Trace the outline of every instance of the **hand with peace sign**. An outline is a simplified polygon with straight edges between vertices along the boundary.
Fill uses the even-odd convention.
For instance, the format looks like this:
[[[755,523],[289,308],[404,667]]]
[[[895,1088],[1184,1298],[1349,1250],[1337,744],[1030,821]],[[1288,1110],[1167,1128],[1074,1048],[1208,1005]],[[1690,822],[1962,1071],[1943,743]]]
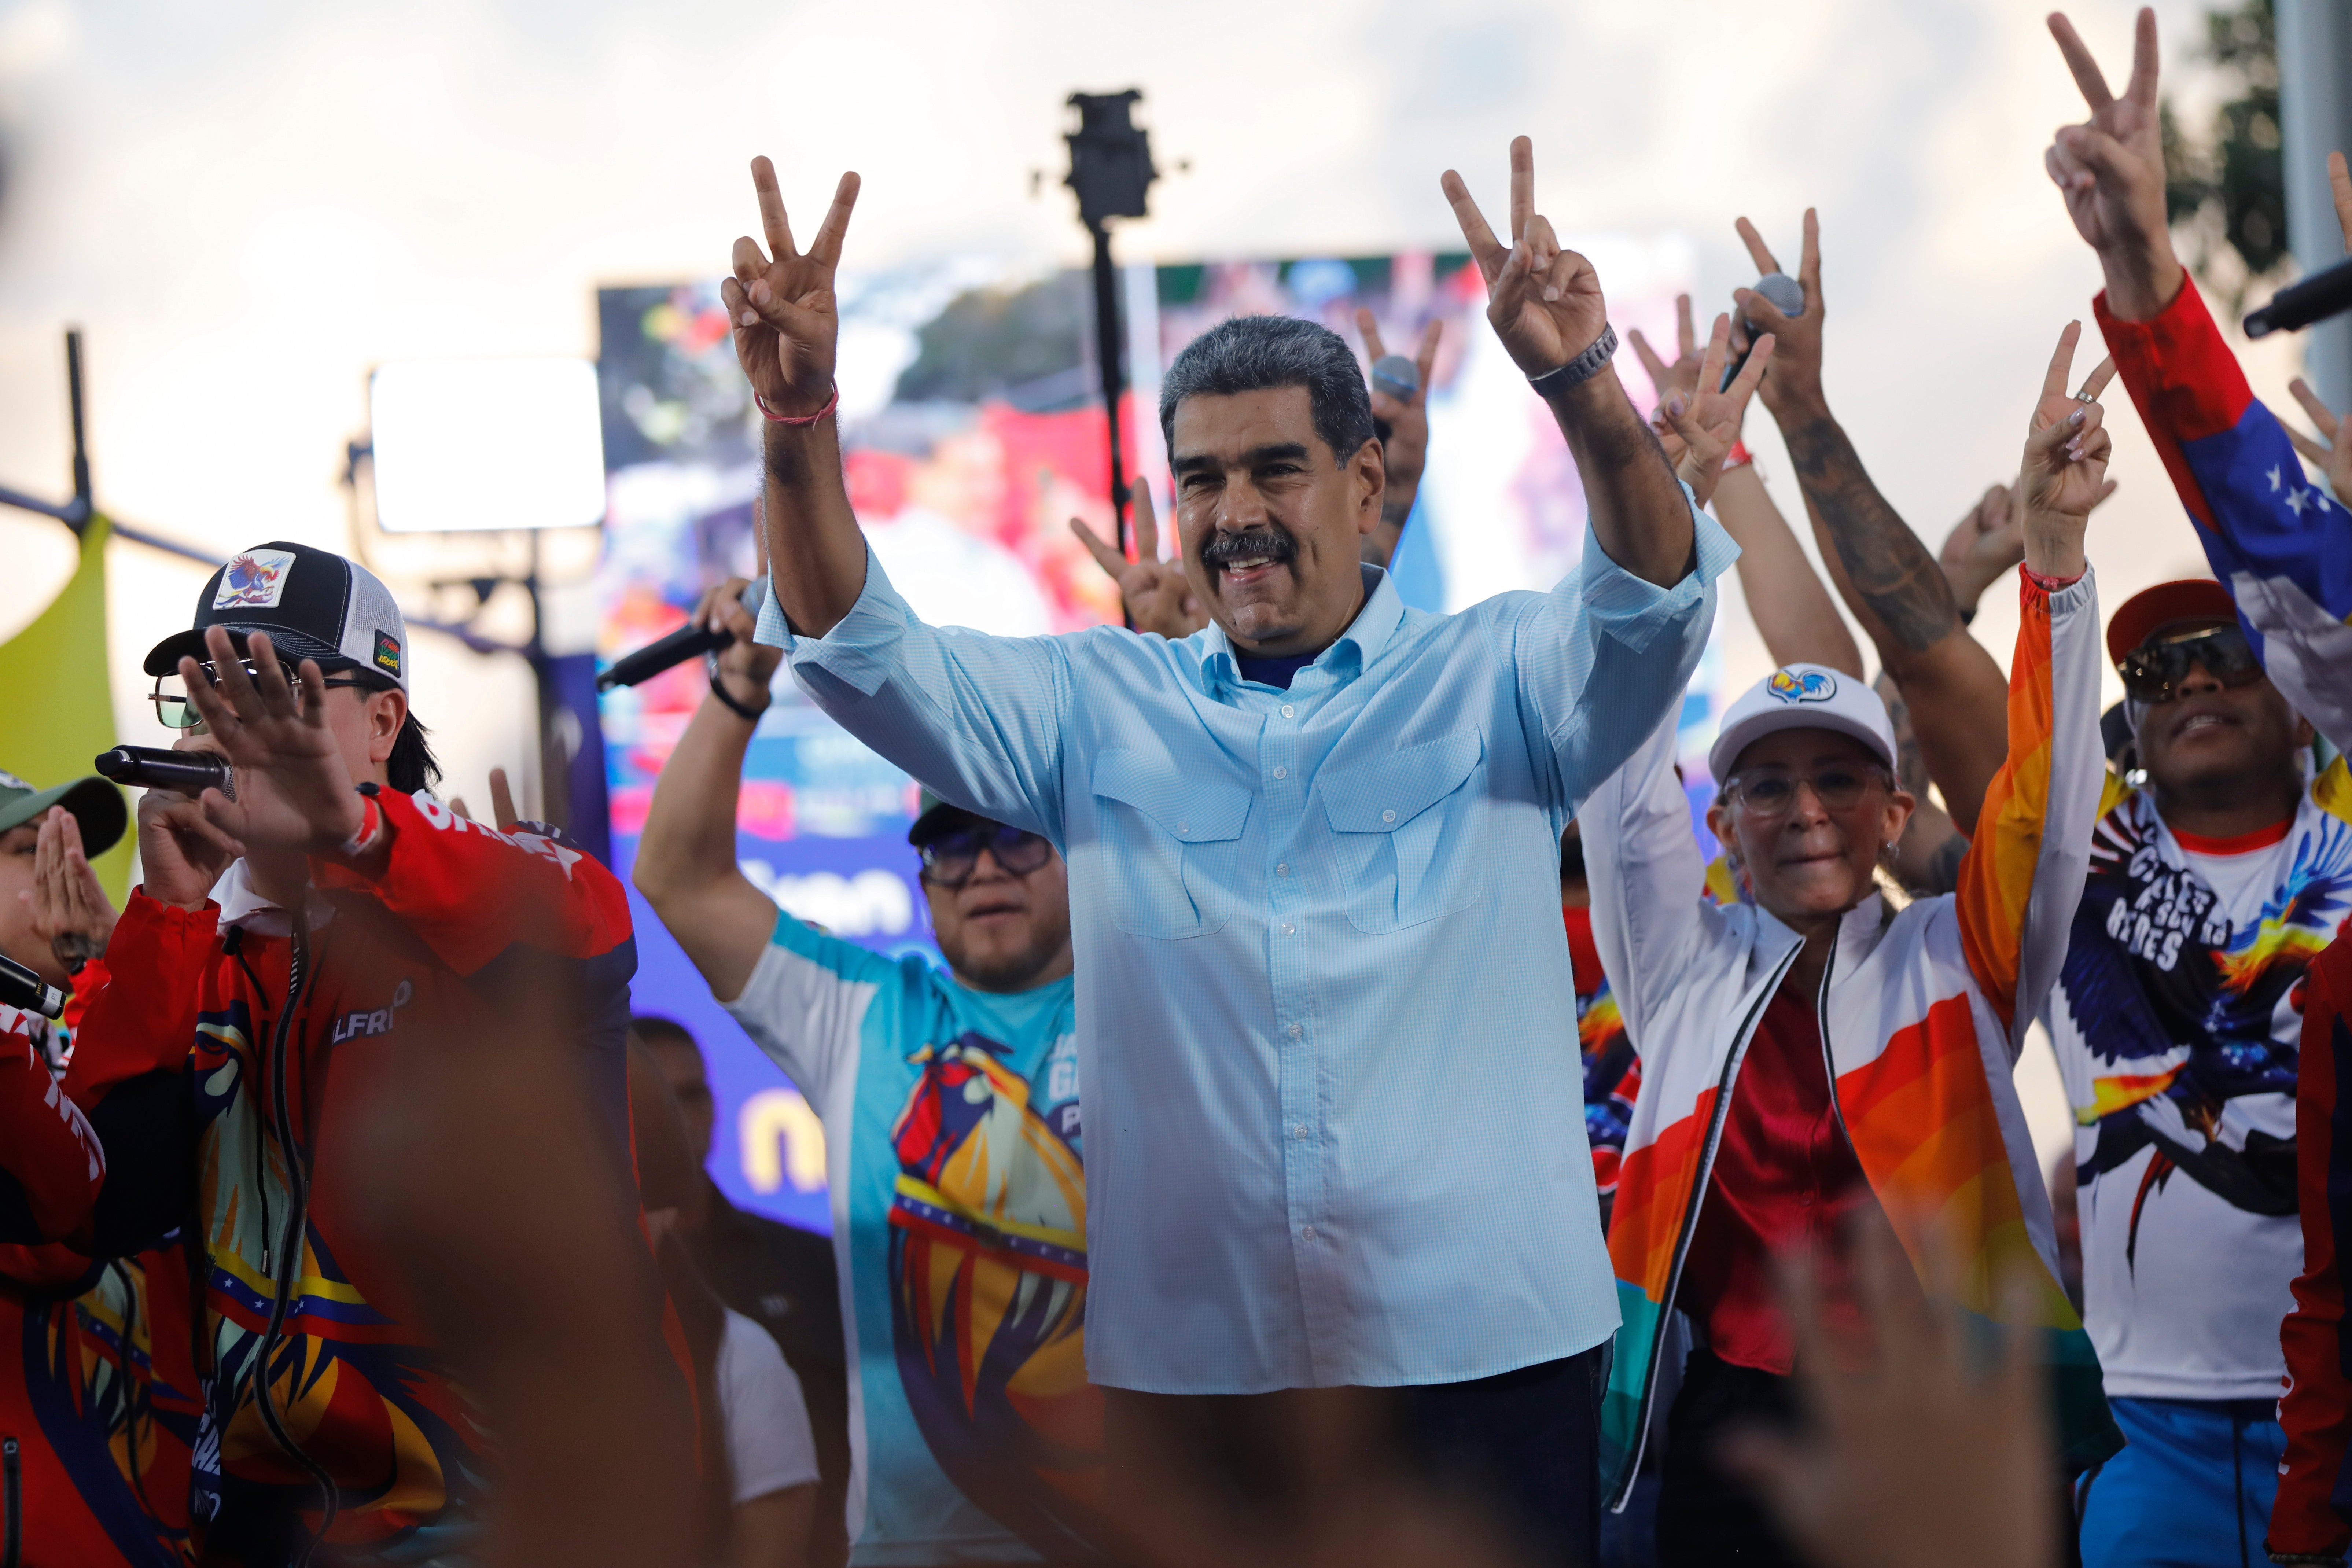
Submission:
[[[1746,406],[1765,375],[1776,347],[1776,339],[1769,332],[1759,338],[1745,364],[1727,388],[1722,384],[1730,333],[1729,315],[1717,316],[1692,391],[1675,390],[1664,398],[1656,416],[1673,434],[1674,445],[1667,449],[1681,480],[1691,487],[1700,506],[1710,502],[1723,472],[1723,462],[1739,437]]]
[[[1562,249],[1549,219],[1535,212],[1532,143],[1522,135],[1510,142],[1509,247],[1496,238],[1457,172],[1446,170],[1440,184],[1489,289],[1488,319],[1516,363],[1531,378],[1563,366],[1597,341],[1608,325],[1605,304],[1595,268],[1582,255]]]
[[[1413,506],[1425,462],[1429,436],[1427,405],[1444,323],[1433,319],[1425,327],[1414,359],[1416,387],[1409,396],[1393,395],[1375,381],[1370,392],[1372,415],[1388,429],[1383,449],[1386,479],[1380,525],[1362,541],[1362,558],[1367,563],[1387,567]],[[1355,317],[1370,363],[1376,365],[1388,353],[1372,310],[1360,306]]]
[[[2045,153],[2045,168],[2061,191],[2078,231],[2101,258],[2110,310],[2121,320],[2147,321],[2158,314],[2179,292],[2184,275],[2169,242],[2166,199],[2166,180],[2159,119],[2158,39],[2154,11],[2145,7],[2137,15],[2132,74],[2122,99],[2114,96],[2098,64],[2065,15],[2052,14],[2048,25],[2092,113],[2085,123],[2061,128]]]
[[[2065,388],[2081,331],[2080,321],[2071,321],[2063,331],[2046,372],[2041,395],[2030,421],[2017,497],[2022,512],[2026,568],[2045,576],[2070,580],[2085,569],[2082,546],[2089,514],[2115,488],[2105,477],[2113,444],[2095,397],[2116,373],[2113,359],[2106,359],[2094,371],[2079,395],[2069,396]]]
[[[1822,299],[1819,222],[1815,209],[1807,208],[1802,218],[1800,262],[1796,277],[1804,299],[1801,314],[1790,318],[1762,293],[1744,288],[1734,291],[1735,308],[1750,331],[1771,334],[1776,343],[1776,361],[1759,388],[1763,402],[1784,429],[1827,412],[1822,380],[1824,306]],[[1760,275],[1780,271],[1780,265],[1753,223],[1742,216],[1734,226]]]
[[[1071,518],[1070,530],[1118,585],[1126,613],[1136,630],[1178,640],[1206,626],[1209,619],[1184,573],[1181,561],[1159,559],[1157,524],[1148,484],[1139,480],[1131,488],[1130,503],[1137,560],[1125,560],[1116,547],[1101,539],[1082,519]]]
[[[771,418],[805,417],[824,408],[832,397],[838,321],[834,278],[860,182],[855,172],[841,176],[831,207],[805,255],[797,250],[772,163],[762,155],[751,165],[769,250],[746,236],[734,242],[731,276],[721,282],[721,297],[730,313],[738,356],[754,394]]]

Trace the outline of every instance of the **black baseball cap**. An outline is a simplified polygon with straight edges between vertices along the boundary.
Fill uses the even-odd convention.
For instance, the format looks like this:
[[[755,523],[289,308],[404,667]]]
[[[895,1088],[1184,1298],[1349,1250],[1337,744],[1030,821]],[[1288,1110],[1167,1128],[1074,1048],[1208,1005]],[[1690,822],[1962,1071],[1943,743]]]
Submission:
[[[949,803],[926,786],[919,792],[919,813],[908,834],[908,843],[919,847],[954,832],[971,826],[989,825],[989,820]]]
[[[315,658],[323,670],[356,668],[408,689],[407,636],[404,617],[389,589],[369,570],[335,552],[279,540],[239,552],[208,578],[198,597],[193,626],[164,638],[150,651],[142,667],[150,677],[173,673],[182,657],[208,659],[203,633],[215,625],[227,629],[240,655],[251,632],[265,632],[289,663]]]

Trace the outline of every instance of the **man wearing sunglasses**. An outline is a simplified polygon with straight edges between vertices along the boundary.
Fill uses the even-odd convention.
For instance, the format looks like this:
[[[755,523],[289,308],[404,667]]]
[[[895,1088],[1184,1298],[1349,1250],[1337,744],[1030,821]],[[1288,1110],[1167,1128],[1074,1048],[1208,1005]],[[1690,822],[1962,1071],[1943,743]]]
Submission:
[[[855,1408],[846,1529],[856,1561],[901,1563],[1081,1559],[1097,1516],[1102,1415],[1081,1355],[1088,1276],[1067,868],[1045,838],[924,795],[910,834],[932,932],[948,972],[915,955],[893,961],[780,912],[739,868],[735,827],[741,768],[782,655],[756,642],[736,579],[704,598],[695,619],[734,634],[711,668],[712,689],[663,768],[643,831],[633,878],[721,1002],[798,1088],[823,1121]]]
[[[2064,966],[2045,1016],[2078,1127],[2076,1147],[2085,1313],[2129,1447],[2090,1479],[2084,1503],[2084,1556],[2088,1563],[2167,1562],[2182,1541],[2194,1560],[2261,1543],[2285,1439],[2274,1410],[2284,1368],[2279,1328],[2305,1254],[2297,1211],[2294,1107],[2305,967],[2352,915],[2352,795],[2340,758],[2315,778],[2308,770],[2314,729],[2266,675],[2222,584],[2200,578],[2158,584],[2119,605],[2106,629],[2106,647],[2123,680],[2140,783],[2110,777]]]

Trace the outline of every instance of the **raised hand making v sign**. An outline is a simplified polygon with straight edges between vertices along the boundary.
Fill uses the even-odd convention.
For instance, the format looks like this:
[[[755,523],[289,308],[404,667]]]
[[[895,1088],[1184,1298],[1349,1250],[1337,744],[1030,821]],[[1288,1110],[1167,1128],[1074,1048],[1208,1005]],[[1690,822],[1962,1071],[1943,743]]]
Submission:
[[[2132,74],[2122,98],[2115,97],[2097,62],[2064,14],[2052,14],[2048,25],[2092,113],[2086,122],[2060,129],[2045,154],[2045,167],[2061,190],[2077,230],[2098,255],[2105,278],[2109,309],[2123,321],[2150,321],[2179,293],[2184,274],[2169,242],[2158,94],[2158,34],[2154,11],[2144,7],[2137,16]]]
[[[1655,584],[1672,584],[1687,573],[1693,553],[1692,513],[1661,446],[1636,411],[1610,362],[1616,347],[1597,273],[1586,257],[1561,247],[1549,219],[1535,210],[1532,142],[1522,135],[1510,143],[1509,246],[1495,235],[1458,173],[1448,169],[1440,183],[1489,290],[1488,320],[1511,357],[1546,398],[1575,458],[1595,537],[1612,561]]]

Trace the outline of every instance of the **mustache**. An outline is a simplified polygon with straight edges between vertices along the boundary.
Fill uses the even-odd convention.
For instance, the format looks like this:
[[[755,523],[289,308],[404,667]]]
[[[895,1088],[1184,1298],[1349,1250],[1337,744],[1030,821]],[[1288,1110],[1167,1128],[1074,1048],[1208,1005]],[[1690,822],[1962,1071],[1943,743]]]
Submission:
[[[1273,525],[1234,531],[1215,532],[1202,546],[1199,555],[1204,566],[1213,570],[1231,561],[1263,557],[1280,563],[1295,560],[1297,552],[1295,541],[1286,530]]]

